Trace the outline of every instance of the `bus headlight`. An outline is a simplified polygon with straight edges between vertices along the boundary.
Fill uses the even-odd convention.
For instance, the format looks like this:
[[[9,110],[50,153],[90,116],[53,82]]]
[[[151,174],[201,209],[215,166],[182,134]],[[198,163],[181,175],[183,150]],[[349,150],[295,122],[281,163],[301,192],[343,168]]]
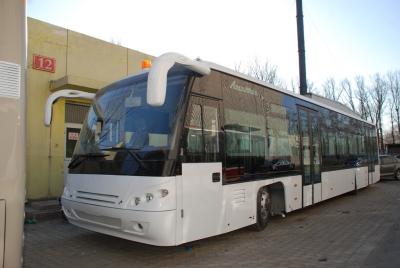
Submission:
[[[150,192],[140,196],[132,197],[128,202],[128,207],[133,208],[137,207],[138,206],[145,201],[148,202],[150,202],[155,199],[162,201],[158,199],[166,197],[169,193],[170,192],[166,189],[160,189],[153,193]]]
[[[136,206],[139,205],[141,200],[140,197],[135,197],[134,200]]]
[[[161,189],[160,191],[159,189],[162,198],[168,195],[169,191],[166,189]]]
[[[134,208],[139,205],[144,201],[144,198],[138,197],[133,197],[128,203],[128,207],[133,208]],[[149,194],[146,194],[146,201],[150,201],[151,199],[149,198],[152,198],[147,195]]]
[[[146,193],[146,200],[147,202],[151,201],[154,197],[153,194],[149,193]]]

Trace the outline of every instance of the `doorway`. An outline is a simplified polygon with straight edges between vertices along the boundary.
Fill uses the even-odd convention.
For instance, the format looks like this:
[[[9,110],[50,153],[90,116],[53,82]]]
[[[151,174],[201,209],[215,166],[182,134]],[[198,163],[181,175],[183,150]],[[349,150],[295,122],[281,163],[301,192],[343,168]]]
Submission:
[[[303,189],[303,207],[305,207],[320,202],[322,198],[321,175],[321,157],[320,134],[319,113],[313,110],[303,107],[298,107],[299,123],[301,146],[302,175]]]

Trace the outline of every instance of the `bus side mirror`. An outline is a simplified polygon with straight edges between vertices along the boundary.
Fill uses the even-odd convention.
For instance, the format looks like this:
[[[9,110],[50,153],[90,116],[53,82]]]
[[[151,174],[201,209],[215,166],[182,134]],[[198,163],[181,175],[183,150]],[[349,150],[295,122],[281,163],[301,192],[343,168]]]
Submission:
[[[91,99],[90,100],[94,99],[95,95],[94,93],[90,93],[77,90],[65,89],[53,93],[49,96],[46,102],[45,109],[45,115],[44,120],[45,126],[50,126],[52,117],[52,107],[55,102],[60,98],[65,98],[69,99],[74,98]]]
[[[151,106],[162,106],[165,102],[167,82],[167,76],[168,72],[175,64],[179,64],[193,71],[202,75],[207,75],[212,71],[207,65],[202,62],[190,59],[184,56],[177,53],[165,53],[155,59],[150,69],[148,77],[147,90],[147,103]]]

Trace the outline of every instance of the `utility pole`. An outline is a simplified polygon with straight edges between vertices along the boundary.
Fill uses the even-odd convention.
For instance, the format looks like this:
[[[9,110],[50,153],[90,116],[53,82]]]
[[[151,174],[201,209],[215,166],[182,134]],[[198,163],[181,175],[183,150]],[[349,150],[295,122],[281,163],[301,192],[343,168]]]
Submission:
[[[298,42],[299,64],[299,68],[300,90],[300,94],[303,95],[307,94],[307,85],[306,72],[305,51],[304,30],[303,20],[302,1],[303,0],[296,0],[297,17],[297,30]]]

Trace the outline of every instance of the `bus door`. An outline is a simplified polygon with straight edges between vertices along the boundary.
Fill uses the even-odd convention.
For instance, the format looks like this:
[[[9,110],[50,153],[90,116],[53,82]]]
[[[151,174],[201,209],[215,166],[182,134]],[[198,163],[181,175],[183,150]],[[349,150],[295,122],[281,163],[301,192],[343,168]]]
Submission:
[[[220,152],[221,141],[220,138],[220,101],[213,99],[191,95],[190,101],[185,121],[182,150],[184,157],[182,165],[182,209],[181,213],[182,221],[182,238],[184,242],[200,239],[221,233],[220,229],[223,221],[222,204],[222,166]]]
[[[320,129],[318,116],[318,112],[302,107],[298,107],[301,148],[302,173],[303,193],[303,207],[305,207],[321,201],[322,197],[321,177],[320,144]]]

